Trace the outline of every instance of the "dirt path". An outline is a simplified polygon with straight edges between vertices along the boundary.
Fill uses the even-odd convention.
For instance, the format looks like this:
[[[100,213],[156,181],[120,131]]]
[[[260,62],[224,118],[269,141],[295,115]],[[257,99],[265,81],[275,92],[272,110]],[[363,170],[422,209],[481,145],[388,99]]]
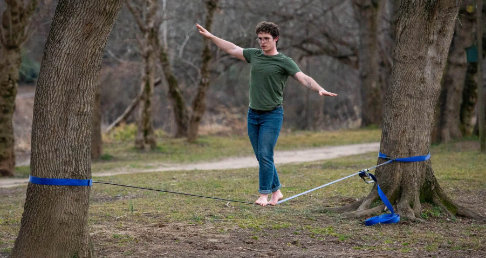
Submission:
[[[277,165],[282,164],[306,162],[321,160],[327,160],[347,156],[360,154],[370,152],[378,152],[379,148],[379,142],[374,143],[354,144],[351,145],[335,146],[300,150],[284,151],[279,151],[275,152],[275,162]],[[117,175],[156,172],[171,171],[198,170],[220,170],[256,167],[259,165],[253,155],[246,157],[233,157],[215,161],[202,162],[186,164],[164,164],[156,168],[146,169],[135,169],[121,168],[114,170],[96,173],[93,173],[93,177],[113,176]],[[0,179],[0,188],[4,188],[13,187],[26,184],[29,179]]]

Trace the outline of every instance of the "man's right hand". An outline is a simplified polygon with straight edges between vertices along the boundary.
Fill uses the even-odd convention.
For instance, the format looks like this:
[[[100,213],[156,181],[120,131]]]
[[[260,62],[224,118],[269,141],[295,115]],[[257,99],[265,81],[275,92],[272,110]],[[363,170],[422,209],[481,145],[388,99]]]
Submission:
[[[196,26],[198,30],[201,35],[207,38],[209,38],[213,35],[203,27],[201,25],[197,24],[196,25]]]
[[[243,49],[240,47],[231,42],[222,39],[212,34],[199,24],[195,24],[200,34],[206,38],[210,40],[217,46],[224,51],[230,55],[239,59],[245,61],[245,59],[243,55]]]

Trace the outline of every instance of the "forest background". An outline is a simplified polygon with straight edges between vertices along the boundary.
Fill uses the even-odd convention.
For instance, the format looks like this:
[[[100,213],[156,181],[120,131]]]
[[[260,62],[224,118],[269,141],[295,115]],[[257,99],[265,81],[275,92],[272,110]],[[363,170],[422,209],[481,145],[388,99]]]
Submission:
[[[312,76],[328,90],[339,93],[340,97],[323,99],[290,79],[285,92],[285,119],[284,130],[327,129],[355,128],[361,125],[361,101],[357,52],[358,44],[358,27],[350,1],[229,1],[220,1],[211,32],[244,47],[258,47],[254,33],[255,26],[261,19],[272,21],[280,25],[282,34],[279,43],[279,50],[294,59],[303,71]],[[100,79],[102,127],[106,128],[119,116],[138,94],[142,78],[142,59],[138,39],[141,35],[133,16],[124,6],[118,17],[106,47]],[[203,23],[206,12],[203,1],[163,1],[158,15],[164,18],[159,30],[175,75],[179,82],[184,98],[189,102],[194,98],[200,74],[202,39],[195,29],[195,23]],[[201,130],[227,134],[233,133],[242,134],[246,132],[246,111],[248,104],[249,65],[229,57],[211,45],[211,50],[214,55],[210,65],[210,88],[207,95],[207,111],[203,117]],[[38,73],[45,43],[57,1],[45,0],[39,2],[38,10],[33,16],[29,39],[23,46],[21,76],[19,95],[33,87]],[[177,131],[172,108],[168,96],[167,84],[159,67],[156,78],[160,83],[155,88],[153,98],[153,125],[172,135]],[[26,150],[30,147],[30,115],[28,112],[15,118],[15,130],[17,147]],[[392,46],[385,36],[390,34],[388,12],[384,8],[381,21],[382,48],[387,49]],[[134,122],[137,112],[132,112],[126,123]]]
[[[279,50],[294,59],[303,71],[313,77],[326,89],[339,94],[338,98],[321,98],[290,79],[285,91],[285,113],[284,130],[334,130],[367,126],[379,126],[381,122],[381,103],[391,70],[391,48],[393,44],[393,1],[383,1],[374,6],[359,5],[359,1],[322,1],[310,0],[288,1],[241,1],[225,0],[218,3],[210,30],[216,35],[244,47],[258,47],[254,33],[254,26],[261,20],[273,21],[280,25],[282,34],[279,43]],[[143,83],[145,43],[138,22],[149,18],[145,1],[132,1],[132,13],[126,4],[118,17],[106,47],[99,80],[101,104],[101,129],[106,130],[139,96]],[[160,40],[180,89],[181,95],[189,109],[190,104],[196,97],[197,88],[202,76],[201,69],[203,62],[203,41],[195,28],[195,23],[204,23],[208,12],[204,1],[173,1],[161,0],[154,15]],[[477,132],[477,87],[474,80],[467,80],[467,74],[471,70],[466,60],[466,48],[475,45],[474,11],[468,9],[474,1],[464,1],[449,56],[450,67],[459,67],[459,71],[453,69],[444,76],[441,104],[438,108],[434,138],[436,142],[448,140]],[[199,133],[244,134],[246,130],[246,112],[248,101],[249,65],[232,58],[211,45],[210,50],[213,57],[209,62],[209,89],[206,97],[206,106]],[[33,94],[45,43],[57,1],[53,0],[41,0],[29,26],[27,40],[23,46],[16,114],[14,120],[16,150],[20,160],[30,153],[30,133],[32,117]],[[175,105],[171,104],[168,81],[164,75],[160,62],[155,62],[155,76],[151,115],[154,127],[163,130],[169,135],[178,135],[178,130],[174,112]],[[132,124],[139,119],[140,112],[132,112],[123,121]],[[463,119],[462,111],[467,108],[472,111]],[[450,127],[461,128],[461,132],[450,133]],[[377,42],[366,42],[366,38],[374,38]],[[366,79],[372,81],[370,86],[366,86]],[[376,53],[374,57],[365,54]]]

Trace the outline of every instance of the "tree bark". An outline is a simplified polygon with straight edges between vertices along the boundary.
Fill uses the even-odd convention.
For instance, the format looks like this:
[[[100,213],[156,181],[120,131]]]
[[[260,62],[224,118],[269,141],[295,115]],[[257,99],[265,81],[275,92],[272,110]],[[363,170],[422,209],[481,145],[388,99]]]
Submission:
[[[360,41],[358,50],[360,78],[361,82],[361,98],[362,104],[361,108],[362,126],[377,125],[381,125],[382,113],[382,104],[381,89],[379,73],[378,30],[378,24],[380,9],[383,5],[383,0],[354,0],[353,3],[354,12],[358,19],[359,29],[359,37]]]
[[[396,42],[393,53],[394,63],[392,74],[392,82],[385,95],[382,137],[380,151],[392,157],[409,157],[427,154],[430,150],[431,138],[431,133],[435,109],[440,91],[440,84],[443,73],[459,7],[458,2],[454,0],[434,1],[404,1],[400,2],[397,22],[395,30]],[[434,175],[430,160],[426,161],[406,163],[394,162],[376,169],[376,175],[381,187],[392,204],[396,204],[397,211],[403,218],[418,219],[422,210],[421,202],[429,202],[438,205],[451,214],[475,217],[480,216],[467,209],[456,204],[448,198],[439,185]],[[358,215],[371,208],[371,204],[378,198],[376,187],[364,199],[343,209],[348,211],[355,208],[349,215]],[[378,163],[385,162],[379,158]]]
[[[29,26],[31,17],[37,6],[37,0],[32,0],[26,4],[21,0],[5,0],[6,8],[1,18],[0,31],[0,108],[0,138],[0,176],[13,176],[15,168],[14,136],[13,129],[13,116],[15,108],[15,101],[19,77],[19,71],[21,63],[21,46],[27,38],[27,27]]]
[[[208,39],[204,38],[204,48],[202,54],[201,77],[199,84],[197,93],[192,105],[192,115],[190,119],[187,138],[188,142],[195,142],[198,135],[199,125],[206,108],[206,94],[209,87],[210,79],[209,68],[210,62],[212,57],[210,49],[210,43]],[[206,16],[205,27],[210,31],[213,22],[214,14],[218,6],[219,0],[206,0],[206,8],[207,12]]]
[[[95,95],[94,99],[92,123],[91,130],[92,130],[91,143],[91,156],[92,160],[97,160],[101,158],[102,152],[102,142],[101,119],[101,86],[99,82],[95,86]]]
[[[442,83],[442,89],[440,95],[437,126],[437,133],[434,133],[434,142],[446,142],[463,136],[462,132],[460,128],[461,122],[461,108],[463,101],[463,94],[468,66],[466,58],[466,48],[471,46],[474,43],[476,26],[476,16],[474,10],[469,8],[476,0],[469,0],[463,2],[460,9],[458,18],[455,25],[455,29],[451,45],[449,51],[445,74]]]
[[[91,126],[95,83],[99,73],[102,53],[116,16],[121,6],[121,1],[75,0],[59,0],[46,44],[39,77],[36,89],[32,135],[32,148],[31,171],[32,176],[44,178],[62,178],[91,179],[90,156]],[[19,233],[12,252],[12,257],[91,257],[87,224],[90,187],[78,186],[59,186],[41,185],[29,183],[27,189],[26,200]]]

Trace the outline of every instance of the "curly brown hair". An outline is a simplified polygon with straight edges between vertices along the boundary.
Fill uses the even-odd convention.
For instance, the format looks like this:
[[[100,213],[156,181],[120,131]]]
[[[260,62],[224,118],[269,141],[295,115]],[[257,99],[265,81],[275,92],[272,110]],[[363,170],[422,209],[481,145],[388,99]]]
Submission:
[[[262,21],[256,25],[256,32],[257,36],[259,33],[269,33],[273,38],[277,38],[279,35],[279,29],[278,25],[272,22]]]
[[[272,22],[262,21],[257,24],[256,29],[255,31],[257,35],[261,32],[270,34],[274,38],[278,37],[280,34],[278,27],[278,25]]]

